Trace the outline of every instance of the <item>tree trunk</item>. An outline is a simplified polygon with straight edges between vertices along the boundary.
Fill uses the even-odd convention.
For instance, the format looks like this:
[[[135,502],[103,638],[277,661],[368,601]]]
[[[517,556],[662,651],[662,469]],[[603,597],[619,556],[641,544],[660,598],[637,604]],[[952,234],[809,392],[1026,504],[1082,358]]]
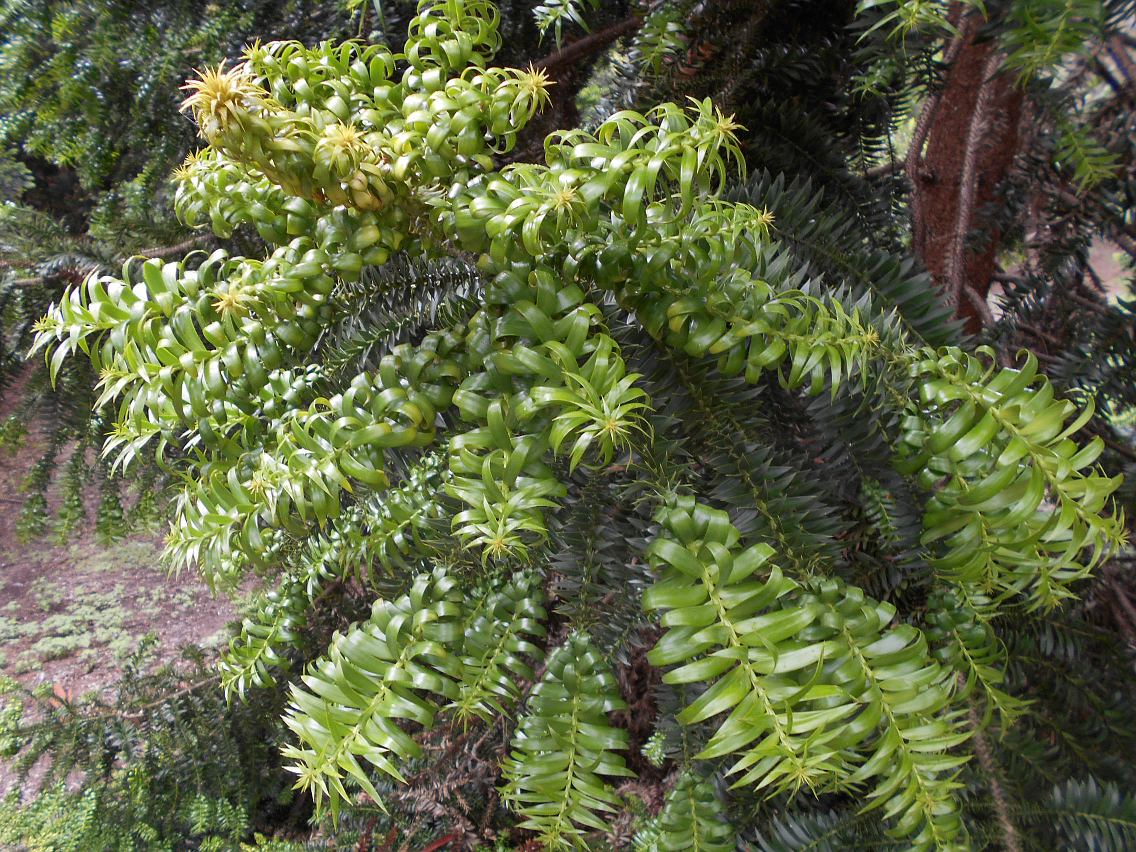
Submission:
[[[991,41],[977,39],[982,21],[976,12],[961,19],[960,33],[948,54],[949,65],[942,91],[928,100],[920,119],[906,169],[911,180],[914,247],[960,318],[965,319],[968,331],[977,332],[989,318],[987,299],[1002,234],[991,212],[1001,207],[1001,189],[1022,143],[1020,129],[1025,99],[1023,90],[1002,70],[1003,58]]]

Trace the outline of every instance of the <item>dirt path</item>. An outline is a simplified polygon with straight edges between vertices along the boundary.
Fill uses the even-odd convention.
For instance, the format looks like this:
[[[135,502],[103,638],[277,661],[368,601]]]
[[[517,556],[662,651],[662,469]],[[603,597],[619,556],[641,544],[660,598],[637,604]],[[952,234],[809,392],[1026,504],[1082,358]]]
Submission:
[[[186,644],[217,645],[224,637],[224,627],[235,615],[230,601],[214,598],[194,577],[183,573],[177,580],[168,580],[158,561],[161,544],[151,539],[136,539],[105,546],[85,537],[66,547],[40,542],[25,547],[4,538],[0,560],[0,671],[33,686],[47,681],[75,696],[104,687],[116,680],[119,658],[135,649],[141,636],[154,632],[169,657]]]

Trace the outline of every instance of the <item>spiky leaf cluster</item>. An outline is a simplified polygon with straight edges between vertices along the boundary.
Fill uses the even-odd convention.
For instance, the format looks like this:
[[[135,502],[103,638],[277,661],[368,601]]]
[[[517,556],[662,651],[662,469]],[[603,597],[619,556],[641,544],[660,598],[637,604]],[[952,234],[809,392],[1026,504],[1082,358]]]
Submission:
[[[654,848],[662,852],[677,850],[698,850],[702,852],[726,852],[737,847],[733,829],[725,817],[720,800],[712,784],[691,771],[682,773],[669,793],[658,819],[660,832]]]
[[[503,765],[503,796],[524,820],[520,826],[537,831],[543,844],[551,849],[583,846],[586,829],[604,830],[603,815],[615,811],[617,799],[607,779],[633,775],[617,752],[627,748],[627,731],[611,726],[607,714],[626,706],[618,695],[613,674],[586,636],[572,635],[548,657],[546,671],[526,701],[526,713],[519,718],[510,754]]]

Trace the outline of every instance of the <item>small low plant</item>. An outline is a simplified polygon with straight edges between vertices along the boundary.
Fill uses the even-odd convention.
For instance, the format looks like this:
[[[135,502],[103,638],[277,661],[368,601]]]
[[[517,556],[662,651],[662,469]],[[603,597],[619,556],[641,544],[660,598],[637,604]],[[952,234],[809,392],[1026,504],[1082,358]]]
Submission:
[[[228,706],[223,699],[203,655],[189,648],[181,661],[154,667],[153,639],[146,639],[124,660],[123,676],[106,695],[76,696],[47,685],[31,689],[5,678],[0,696],[0,751],[21,779],[38,763],[36,791],[30,794],[18,785],[0,802],[0,845],[45,850],[182,850],[187,842],[202,850],[234,850],[268,814],[283,811],[292,798],[276,757],[272,702],[283,700],[263,690],[250,705]],[[274,815],[273,828],[282,828],[285,821]]]

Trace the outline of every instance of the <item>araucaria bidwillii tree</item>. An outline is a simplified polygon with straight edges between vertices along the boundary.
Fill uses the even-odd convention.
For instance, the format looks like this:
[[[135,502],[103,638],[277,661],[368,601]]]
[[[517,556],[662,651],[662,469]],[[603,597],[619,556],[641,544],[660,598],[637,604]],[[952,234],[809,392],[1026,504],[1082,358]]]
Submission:
[[[176,564],[197,566],[216,585],[266,571],[277,585],[224,657],[224,685],[235,698],[282,675],[325,589],[351,578],[376,592],[371,616],[345,626],[292,684],[285,755],[301,787],[336,814],[355,788],[382,803],[437,725],[508,725],[512,742],[500,766],[501,800],[548,847],[584,846],[617,806],[616,780],[632,775],[615,664],[637,645],[663,673],[655,757],[681,770],[657,822],[657,848],[730,849],[746,808],[728,809],[708,777],[720,772],[739,793],[850,797],[881,816],[895,842],[916,849],[968,846],[963,772],[973,735],[1022,714],[1027,696],[1006,690],[1000,617],[1053,611],[1121,540],[1123,524],[1109,497],[1118,484],[1094,466],[1103,444],[1076,439],[1091,410],[1060,398],[1029,354],[1014,368],[954,345],[931,299],[887,300],[869,286],[823,287],[782,239],[763,198],[785,190],[763,178],[744,184],[734,121],[706,100],[615,113],[593,129],[549,134],[541,164],[494,165],[549,97],[541,71],[495,67],[498,11],[485,0],[422,2],[402,54],[377,45],[254,43],[239,63],[203,72],[185,99],[208,145],[178,172],[178,214],[221,235],[251,225],[269,246],[263,258],[198,253],[181,262],[138,261],[72,288],[37,326],[51,369],[81,351],[101,375],[99,404],[117,412],[105,449],[119,469],[150,452],[183,479],[167,549]],[[854,560],[841,548],[851,496],[875,543]]]

